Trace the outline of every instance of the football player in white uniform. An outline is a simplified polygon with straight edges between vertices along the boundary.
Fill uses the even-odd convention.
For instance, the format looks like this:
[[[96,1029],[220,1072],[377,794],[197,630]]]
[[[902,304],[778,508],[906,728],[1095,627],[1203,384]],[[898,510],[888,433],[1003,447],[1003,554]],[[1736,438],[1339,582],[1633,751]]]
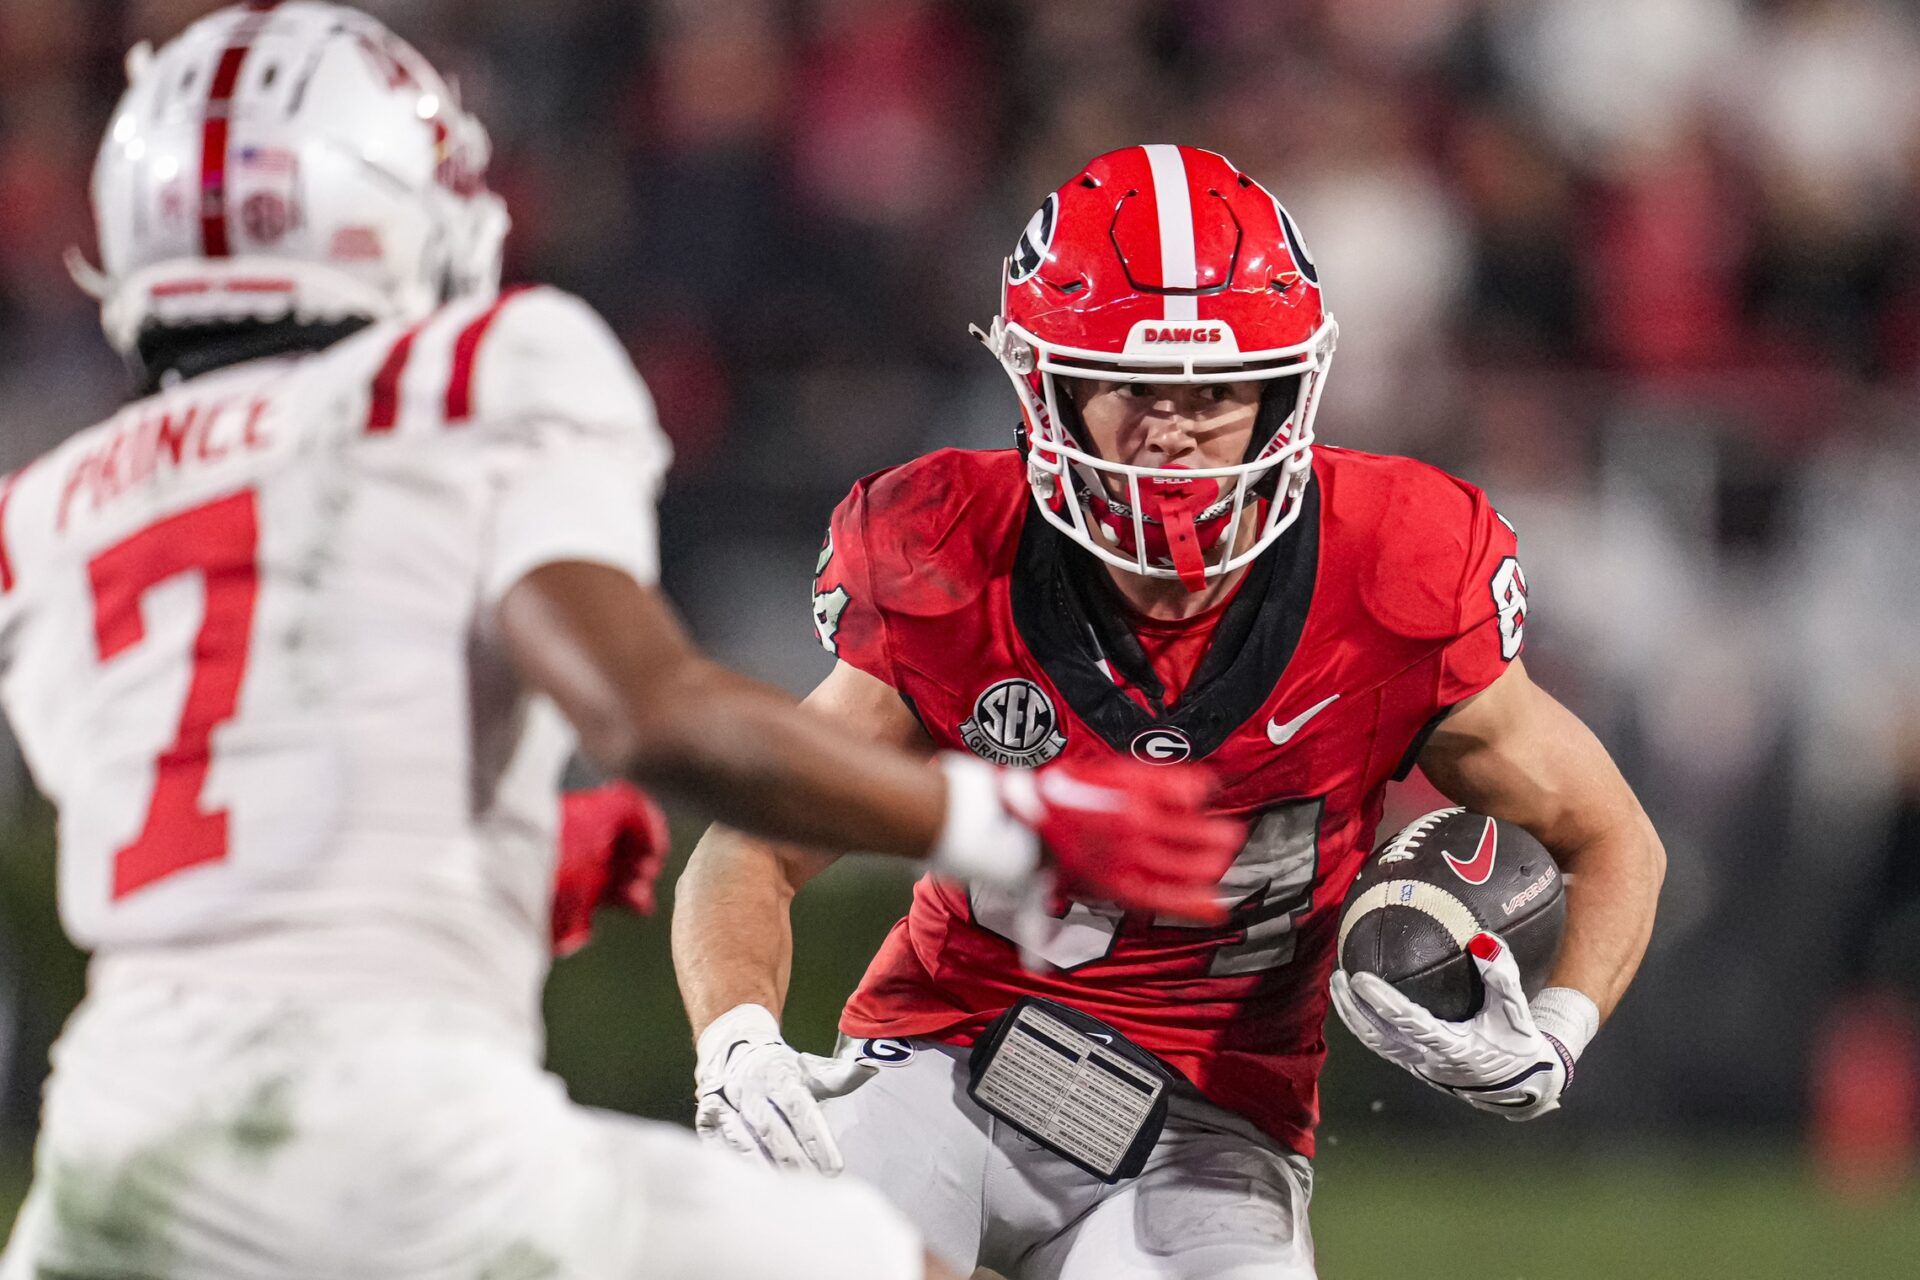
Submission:
[[[94,176],[103,270],[89,271],[110,339],[145,372],[144,396],[0,484],[0,696],[37,781],[60,809],[59,900],[68,933],[93,955],[88,996],[56,1046],[31,1189],[0,1277],[807,1277],[936,1275],[913,1230],[869,1189],[748,1169],[677,1130],[577,1109],[538,1064],[559,772],[576,743],[603,768],[784,840],[917,856],[993,883],[1100,891],[1116,866],[1139,903],[1199,914],[1240,833],[1198,815],[1203,778],[1081,769],[1027,777],[948,757],[937,766],[851,741],[697,654],[657,592],[653,497],[669,458],[644,389],[611,333],[584,303],[551,289],[496,292],[505,210],[485,188],[486,136],[428,64],[374,20],[332,4],[255,2],[206,17],[157,54],[137,49]]]

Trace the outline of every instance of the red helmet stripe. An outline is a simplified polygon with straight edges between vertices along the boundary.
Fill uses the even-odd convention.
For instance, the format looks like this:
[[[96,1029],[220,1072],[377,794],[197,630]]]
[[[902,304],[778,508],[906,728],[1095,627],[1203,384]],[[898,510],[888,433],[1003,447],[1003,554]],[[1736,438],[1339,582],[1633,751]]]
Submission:
[[[231,109],[242,69],[253,42],[268,19],[273,3],[257,0],[236,25],[228,47],[222,51],[211,81],[203,116],[199,202],[203,256],[215,258],[228,257],[231,251],[227,215],[227,175]]]
[[[1162,286],[1171,289],[1191,289],[1197,286],[1197,266],[1191,188],[1181,148],[1170,144],[1143,145],[1150,166],[1158,220]],[[1198,318],[1197,296],[1169,294],[1164,296],[1165,318],[1170,321],[1191,321]]]

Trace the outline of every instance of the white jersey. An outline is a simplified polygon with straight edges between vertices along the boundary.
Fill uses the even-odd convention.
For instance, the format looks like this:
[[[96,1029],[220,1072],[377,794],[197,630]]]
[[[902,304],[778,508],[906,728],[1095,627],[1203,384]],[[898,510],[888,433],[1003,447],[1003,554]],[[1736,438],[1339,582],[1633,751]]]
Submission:
[[[489,633],[490,605],[528,569],[563,558],[609,563],[646,584],[658,577],[654,497],[670,456],[644,388],[612,334],[584,303],[552,289],[453,303],[416,325],[378,324],[317,354],[250,361],[196,377],[128,407],[9,477],[0,496],[0,695],[33,774],[59,808],[59,902],[67,932],[103,966],[215,981],[370,987],[478,1000],[533,1028],[546,965],[557,786],[573,737],[550,703],[519,686]]]
[[[315,355],[235,364],[133,405],[16,474],[0,495],[0,694],[38,780],[60,807],[60,901],[69,933],[96,953],[89,994],[54,1048],[31,1191],[0,1263],[0,1280],[56,1274],[211,1280],[379,1276],[413,1280],[536,1275],[573,1280],[921,1275],[917,1233],[875,1193],[854,1183],[784,1179],[698,1146],[685,1131],[577,1109],[535,1061],[560,777],[573,737],[550,704],[518,685],[489,627],[491,605],[525,572],[552,560],[595,560],[650,583],[657,575],[653,498],[668,458],[644,390],[613,337],[581,302],[548,289],[452,305],[417,326],[379,325]]]

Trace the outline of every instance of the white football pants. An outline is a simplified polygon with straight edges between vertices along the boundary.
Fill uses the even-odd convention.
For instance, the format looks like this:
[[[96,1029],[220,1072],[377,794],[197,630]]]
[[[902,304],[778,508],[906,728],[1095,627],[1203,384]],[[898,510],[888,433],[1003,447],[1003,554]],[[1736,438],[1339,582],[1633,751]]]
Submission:
[[[872,1078],[846,1095],[823,1104],[850,1173],[873,1183],[920,1228],[928,1249],[963,1273],[984,1265],[1013,1280],[1314,1280],[1314,1258],[1307,1217],[1312,1175],[1308,1160],[1282,1148],[1235,1114],[1190,1096],[1175,1096],[1163,1133],[1140,1176],[1109,1186],[1013,1131],[967,1097],[966,1051],[926,1041],[886,1039],[847,1042],[841,1052],[881,1067]]]
[[[853,1180],[778,1175],[698,1144],[690,1132],[572,1106],[558,1081],[537,1068],[532,1047],[488,1016],[423,999],[332,1005],[153,984],[89,997],[56,1046],[30,1193],[0,1267],[0,1280],[293,1280],[840,1280],[847,1276],[916,1280],[924,1273],[918,1234],[872,1190]]]

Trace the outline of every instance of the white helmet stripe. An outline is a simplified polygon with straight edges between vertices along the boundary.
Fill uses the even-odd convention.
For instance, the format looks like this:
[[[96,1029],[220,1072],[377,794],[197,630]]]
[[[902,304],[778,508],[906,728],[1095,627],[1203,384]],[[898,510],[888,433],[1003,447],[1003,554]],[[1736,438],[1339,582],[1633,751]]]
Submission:
[[[1153,179],[1160,240],[1162,283],[1168,287],[1190,289],[1197,286],[1196,249],[1189,183],[1180,149],[1175,145],[1151,144],[1144,146]],[[1167,294],[1164,298],[1165,318],[1170,321],[1191,321],[1198,318],[1196,296]]]

